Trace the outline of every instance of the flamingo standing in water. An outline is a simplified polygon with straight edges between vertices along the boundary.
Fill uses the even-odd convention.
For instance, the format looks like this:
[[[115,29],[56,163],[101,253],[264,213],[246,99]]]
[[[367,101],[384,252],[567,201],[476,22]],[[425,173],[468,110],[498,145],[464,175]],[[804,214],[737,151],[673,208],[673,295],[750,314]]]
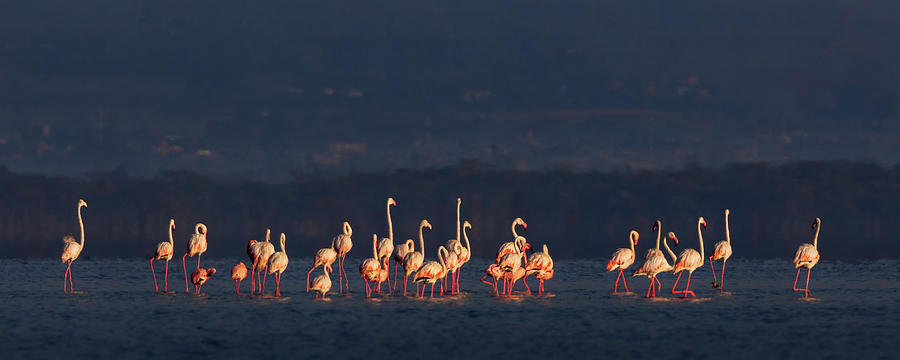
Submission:
[[[661,230],[661,221],[657,219],[651,229],[651,231],[656,231],[657,233],[655,247],[648,250],[645,254],[645,260],[650,258],[650,257],[658,255],[659,256],[664,256],[663,252],[660,250]]]
[[[376,234],[373,234],[372,250],[373,257],[364,259],[359,266],[359,271],[360,275],[364,280],[366,288],[366,298],[370,297],[372,290],[369,285],[369,281],[376,281],[378,276],[378,271],[380,268],[380,264],[378,258],[377,244],[378,238]]]
[[[202,287],[208,280],[212,275],[216,273],[216,269],[214,268],[204,269],[206,268],[199,268],[192,272],[191,279],[192,282],[195,286],[195,294],[199,294]]]
[[[280,280],[289,263],[289,259],[286,253],[285,246],[286,235],[283,233],[280,234],[280,251],[273,254],[269,257],[267,266],[266,266],[268,273],[273,273],[276,278],[276,288],[275,297],[281,297],[280,288]]]
[[[724,280],[725,264],[732,254],[732,249],[730,239],[729,221],[728,220],[730,213],[729,209],[725,209],[725,228],[726,240],[715,243],[714,254],[708,258],[714,279],[712,286],[715,288],[724,289]],[[722,259],[722,270],[720,278],[721,280],[717,281],[713,263],[714,260],[718,260]]]
[[[459,272],[463,264],[469,261],[470,257],[470,244],[467,236],[465,236],[466,246],[464,248],[461,244],[462,239],[460,237],[461,230],[460,225],[460,216],[461,198],[457,198],[456,217],[456,239],[452,239],[447,241],[445,246],[451,254],[455,254],[458,263],[451,267],[451,295],[455,292],[459,292],[459,285],[458,281],[459,277]],[[472,227],[467,220],[463,226],[462,232],[466,232],[464,230],[465,226]]]
[[[684,298],[688,295],[696,297],[693,291],[690,290],[690,286],[691,276],[694,271],[702,266],[705,259],[703,239],[701,228],[706,228],[707,226],[705,219],[700,216],[697,226],[700,250],[699,254],[695,249],[686,249],[681,252],[675,262],[673,274],[679,274],[671,290],[672,294],[682,293]],[[675,291],[683,271],[687,271],[689,275],[685,289],[681,291]]]
[[[308,270],[306,284],[307,282],[307,292],[311,291],[310,290],[310,284],[309,280],[311,272],[319,266],[322,266],[328,268],[328,271],[332,271],[332,265],[337,257],[337,253],[334,249],[335,243],[335,239],[333,236],[332,242],[330,247],[326,248],[319,249],[316,254],[314,259],[314,263],[309,272]],[[328,283],[330,288],[331,281],[329,277]]]
[[[395,245],[394,251],[392,255],[395,265],[394,279],[393,284],[392,291],[396,291],[396,284],[398,276],[397,274],[398,268],[403,262],[406,255],[411,252],[415,252],[414,247],[415,242],[411,239],[407,239],[405,243]]]
[[[352,248],[353,244],[351,239],[352,233],[352,229],[349,222],[344,221],[342,228],[342,233],[336,236],[335,249],[339,263],[339,293],[342,293],[344,286],[344,281],[346,281],[346,286],[349,291],[349,279],[344,268],[344,262],[347,255]]]
[[[315,297],[317,300],[320,293],[323,301],[325,299],[325,295],[330,289],[332,285],[332,282],[330,278],[331,266],[323,266],[324,275],[320,275],[313,279],[312,284],[310,287],[315,293],[316,291]]]
[[[504,293],[512,294],[512,291],[517,280],[524,277],[525,273],[521,263],[525,258],[525,246],[523,245],[516,252],[507,254],[502,256],[498,264],[505,274],[504,277]],[[516,239],[515,244],[525,244],[523,237],[519,237],[523,240]],[[523,281],[530,295],[530,288],[524,280]]]
[[[433,298],[433,293],[434,285],[437,281],[442,279],[446,276],[448,269],[445,263],[445,258],[449,253],[444,246],[439,246],[438,251],[438,256],[439,262],[429,261],[421,266],[421,268],[415,273],[414,280],[417,283],[422,283],[425,285],[431,284],[431,290],[429,298]],[[424,297],[425,286],[423,286],[420,297]]]
[[[80,230],[80,243],[76,243],[74,237],[70,234],[63,237],[64,245],[61,257],[61,262],[65,263],[68,262],[67,269],[64,276],[64,292],[66,292],[66,280],[68,280],[69,289],[71,293],[74,293],[74,288],[71,273],[71,268],[72,262],[78,258],[83,249],[84,241],[84,227],[82,219],[81,210],[82,207],[87,208],[87,203],[80,198],[77,204],[77,214]]]
[[[378,244],[377,249],[378,261],[387,263],[394,250],[394,243],[392,223],[391,218],[390,207],[398,205],[392,197],[387,199],[386,211],[387,215],[388,231],[388,238],[383,238]],[[390,283],[388,277],[388,286],[390,289]],[[379,284],[379,293],[380,291],[380,282]]]
[[[240,284],[242,280],[246,278],[248,270],[246,266],[243,262],[239,262],[231,268],[231,277],[235,283],[235,290],[236,294],[240,294]]]
[[[501,245],[497,253],[496,257],[496,261],[499,262],[502,256],[512,253],[518,253],[520,248],[531,249],[533,250],[530,244],[528,244],[526,239],[518,234],[515,229],[517,225],[521,225],[523,229],[527,229],[527,224],[520,218],[516,218],[513,222],[511,228],[514,240],[513,242],[506,242]]]
[[[158,243],[154,257],[151,257],[149,261],[154,280],[155,292],[158,292],[158,285],[153,267],[153,260],[165,260],[166,264],[165,269],[164,292],[168,294],[167,287],[168,262],[173,258],[174,248],[173,230],[175,229],[175,223],[174,219],[171,219],[168,227],[168,233],[169,241],[165,241]]]
[[[495,292],[495,295],[499,295],[498,286],[498,280],[504,276],[504,272],[498,264],[490,264],[485,271],[485,275],[480,279],[481,282],[492,286],[492,288]],[[483,279],[489,276],[493,278],[493,283],[488,282]]]
[[[539,281],[539,297],[543,292],[543,281],[552,277],[554,264],[553,260],[549,254],[548,248],[546,244],[543,244],[541,252],[533,252],[528,258],[525,265],[526,274],[522,282],[528,276],[534,274]]]
[[[186,275],[185,257],[192,257],[196,254],[198,256],[197,269],[200,270],[200,257],[207,249],[207,228],[205,224],[201,223],[197,223],[195,226],[195,232],[188,241],[187,250],[182,259],[183,269],[185,278],[186,288],[185,292],[189,292],[187,274]]]
[[[658,274],[663,272],[672,271],[673,269],[672,265],[670,265],[665,257],[660,255],[654,255],[644,261],[644,264],[633,272],[632,276],[647,276],[650,280],[650,284],[646,296],[648,298],[656,296],[656,288],[655,283],[659,281],[655,279]],[[671,257],[673,262],[677,259],[674,253],[669,247],[667,243],[668,239],[673,239],[675,246],[678,244],[678,240],[674,233],[669,232],[667,239],[663,240],[663,245],[665,249]]]
[[[807,298],[810,294],[809,287],[809,282],[811,270],[819,261],[820,257],[817,247],[817,242],[820,229],[821,220],[817,217],[812,224],[812,228],[815,229],[815,234],[813,244],[805,243],[798,248],[793,261],[794,265],[797,270],[793,287],[793,291],[804,291]],[[807,269],[807,278],[805,288],[797,288],[796,285],[801,268]]]
[[[424,260],[424,244],[423,229],[427,227],[430,230],[432,230],[432,226],[427,220],[423,219],[420,223],[418,234],[419,234],[419,238],[420,248],[418,252],[411,248],[409,253],[405,256],[403,261],[404,273],[404,296],[406,296],[406,290],[408,281],[408,277],[419,270],[423,264]],[[418,296],[418,282],[416,288]]]
[[[257,242],[250,240],[253,242],[248,250],[248,254],[250,257],[252,271],[251,278],[251,296],[254,290],[263,295],[265,294],[265,284],[267,279],[269,259],[275,252],[274,246],[270,240],[271,229],[266,229],[265,241]],[[256,287],[254,287],[254,275],[255,273]]]
[[[632,265],[635,259],[635,252],[634,247],[638,244],[639,234],[636,230],[631,230],[629,234],[629,242],[630,248],[618,248],[613,254],[606,267],[607,271],[619,270],[614,288],[614,293],[617,293],[617,287],[621,277],[626,292],[628,292],[627,282],[623,273],[623,271]]]

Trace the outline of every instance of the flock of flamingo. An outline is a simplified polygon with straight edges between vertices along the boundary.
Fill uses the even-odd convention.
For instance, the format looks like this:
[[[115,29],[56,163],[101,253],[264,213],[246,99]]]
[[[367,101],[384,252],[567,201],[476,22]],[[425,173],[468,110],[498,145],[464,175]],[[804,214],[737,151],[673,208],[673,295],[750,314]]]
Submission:
[[[443,296],[446,290],[451,295],[460,293],[459,276],[461,269],[471,258],[471,248],[467,232],[472,226],[467,220],[460,224],[461,199],[457,198],[456,237],[437,247],[437,260],[425,261],[424,229],[432,230],[431,224],[423,218],[418,226],[418,250],[413,238],[399,244],[394,243],[391,207],[398,205],[393,198],[388,198],[386,206],[388,237],[379,239],[377,233],[372,236],[372,257],[364,259],[359,266],[359,273],[365,284],[366,298],[382,292],[382,284],[386,281],[389,293],[399,292],[397,283],[399,266],[403,268],[403,295],[406,296],[410,275],[416,286],[416,297],[424,297],[426,289],[430,284],[429,298],[433,298],[435,284],[440,283],[438,295]],[[480,281],[490,286],[495,295],[511,295],[517,282],[521,279],[529,295],[532,291],[525,280],[531,274],[538,280],[538,296],[544,293],[544,281],[554,277],[554,263],[547,246],[543,245],[541,251],[535,251],[525,238],[516,232],[517,227],[527,228],[526,221],[516,217],[511,226],[513,241],[502,243],[495,256],[495,262],[489,265]],[[680,241],[672,231],[662,238],[661,222],[656,220],[650,231],[657,231],[655,247],[646,252],[643,264],[632,272],[632,276],[647,276],[650,282],[645,297],[655,297],[662,286],[656,276],[670,271],[678,275],[670,293],[696,297],[690,286],[692,273],[704,265],[705,255],[702,230],[707,226],[705,218],[699,217],[697,225],[699,250],[685,249],[677,257],[667,243],[671,239],[676,247]],[[286,234],[280,233],[280,251],[276,251],[270,239],[271,230],[267,229],[264,241],[249,240],[247,246],[250,268],[240,261],[231,268],[231,277],[234,281],[236,294],[240,294],[240,285],[250,272],[251,281],[249,296],[264,295],[267,275],[274,274],[276,286],[274,296],[279,298],[281,277],[290,262],[285,249]],[[337,261],[339,274],[338,291],[349,290],[349,279],[344,268],[346,258],[353,246],[351,225],[345,221],[339,234],[332,238],[331,245],[317,251],[306,278],[306,292],[313,291],[316,299],[325,297],[332,287],[333,264]],[[198,222],[187,244],[182,260],[186,294],[190,292],[189,281],[194,285],[194,292],[199,294],[203,285],[217,272],[215,268],[201,268],[200,257],[207,249],[207,225]],[[793,291],[802,291],[808,297],[811,270],[819,261],[817,243],[821,221],[817,217],[812,225],[815,232],[813,244],[804,243],[797,250],[793,262],[797,271],[793,287]],[[79,257],[84,246],[84,225],[80,210],[88,206],[84,200],[78,200],[77,213],[80,230],[80,241],[76,242],[73,235],[65,235],[61,261],[67,264],[64,280],[64,292],[74,292],[70,265]],[[724,289],[725,266],[732,253],[728,216],[730,211],[725,209],[725,229],[726,239],[715,244],[713,254],[708,258],[712,271],[714,288]],[[636,256],[635,247],[640,236],[636,229],[629,232],[629,248],[620,248],[614,252],[606,267],[607,271],[619,270],[612,293],[619,293],[618,287],[620,280],[628,293],[624,271],[634,263]],[[170,219],[168,229],[168,241],[160,242],[149,262],[156,293],[159,289],[153,261],[165,261],[164,284],[163,292],[168,293],[168,263],[174,256],[174,241],[175,219]],[[196,267],[188,279],[185,259],[197,255]],[[797,283],[801,269],[807,269],[806,287],[798,288]],[[688,274],[684,290],[676,290],[681,277],[686,270]],[[722,259],[721,273],[717,279],[713,263]],[[391,259],[394,259],[394,279],[392,285],[389,272]],[[311,273],[320,266],[323,273],[310,280]],[[672,259],[672,264],[667,260],[666,253]],[[660,243],[667,253],[660,249]]]

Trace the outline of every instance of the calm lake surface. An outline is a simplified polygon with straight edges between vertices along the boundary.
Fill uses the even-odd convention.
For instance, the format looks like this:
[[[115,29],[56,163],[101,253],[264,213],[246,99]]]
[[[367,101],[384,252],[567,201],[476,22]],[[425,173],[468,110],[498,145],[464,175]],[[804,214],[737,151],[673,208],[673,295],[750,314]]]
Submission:
[[[691,283],[698,299],[681,300],[668,293],[675,279],[669,273],[661,276],[664,291],[658,299],[643,299],[649,281],[645,278],[627,278],[633,294],[611,295],[616,273],[604,272],[605,261],[556,261],[556,278],[544,283],[548,293],[541,297],[523,295],[524,287],[519,282],[515,296],[495,297],[488,286],[477,282],[488,262],[475,259],[463,268],[461,282],[463,294],[432,299],[381,295],[365,300],[363,283],[357,274],[358,258],[347,258],[347,271],[351,276],[351,294],[332,294],[327,301],[316,301],[305,290],[305,276],[312,259],[293,257],[282,282],[283,298],[235,296],[229,270],[239,259],[202,259],[202,265],[216,267],[220,272],[205,285],[201,295],[185,294],[180,259],[170,262],[169,287],[176,294],[154,294],[147,259],[100,260],[81,257],[72,266],[77,294],[64,294],[61,288],[66,265],[50,260],[0,260],[0,317],[4,340],[0,344],[4,359],[33,358],[159,357],[174,358],[443,358],[650,358],[898,358],[900,351],[900,261],[822,262],[812,272],[810,299],[790,291],[795,272],[788,259],[754,261],[737,259],[728,262],[725,293],[712,289],[709,264],[695,273]],[[161,288],[163,263],[156,263]],[[274,290],[274,279],[270,275],[268,289]],[[249,290],[249,281],[243,282],[242,292]]]

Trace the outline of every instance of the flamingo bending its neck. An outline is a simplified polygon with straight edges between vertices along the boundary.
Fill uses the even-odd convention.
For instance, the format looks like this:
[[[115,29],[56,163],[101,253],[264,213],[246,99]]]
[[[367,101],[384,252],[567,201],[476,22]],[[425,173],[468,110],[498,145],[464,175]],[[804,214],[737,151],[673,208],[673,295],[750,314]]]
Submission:
[[[665,257],[661,255],[654,254],[654,255],[645,260],[644,264],[633,272],[632,276],[647,276],[650,280],[650,284],[646,296],[648,298],[656,296],[656,292],[657,290],[655,284],[658,284],[656,277],[659,273],[670,271],[674,269],[672,265],[670,265]],[[669,232],[667,238],[663,240],[663,245],[665,249],[671,257],[674,262],[677,258],[674,253],[669,247],[667,243],[667,239],[672,239],[677,247],[678,240],[674,233]]]
[[[342,293],[344,288],[344,281],[346,281],[346,286],[349,291],[349,279],[344,268],[344,264],[346,256],[352,248],[353,244],[351,239],[352,233],[352,229],[349,222],[344,221],[342,227],[342,233],[336,236],[335,249],[339,263],[339,293]]]
[[[231,277],[235,283],[235,293],[240,295],[240,284],[247,276],[248,268],[243,262],[239,262],[231,268]]]
[[[307,292],[311,291],[310,290],[310,284],[309,280],[311,272],[319,266],[327,267],[328,271],[332,271],[332,265],[335,261],[337,257],[337,252],[334,250],[336,238],[333,237],[332,242],[330,247],[326,248],[319,249],[316,254],[314,259],[314,263],[308,272],[306,281],[307,285]],[[330,289],[331,281],[329,277],[328,283]]]
[[[186,273],[185,258],[188,257],[198,256],[197,269],[200,270],[200,257],[207,249],[207,228],[205,224],[201,223],[197,223],[195,226],[195,233],[191,235],[187,245],[187,250],[182,259],[183,269],[185,278],[186,288],[185,292],[189,292],[187,275]]]

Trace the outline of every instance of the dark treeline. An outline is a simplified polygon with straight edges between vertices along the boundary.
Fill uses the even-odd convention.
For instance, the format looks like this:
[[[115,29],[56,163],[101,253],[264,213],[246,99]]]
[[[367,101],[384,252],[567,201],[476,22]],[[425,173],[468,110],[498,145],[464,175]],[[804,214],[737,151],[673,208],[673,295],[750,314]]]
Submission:
[[[524,235],[534,244],[548,243],[554,256],[562,258],[600,258],[627,244],[627,230],[636,229],[641,233],[640,249],[653,245],[655,235],[649,231],[653,219],[661,218],[664,231],[676,231],[684,246],[697,248],[696,217],[705,215],[710,227],[704,232],[707,248],[724,237],[723,209],[730,207],[732,236],[736,257],[789,258],[800,243],[811,241],[810,224],[816,215],[822,218],[820,249],[825,259],[883,258],[900,256],[896,232],[890,230],[900,209],[900,168],[844,162],[808,162],[777,166],[754,164],[733,165],[722,169],[689,169],[667,172],[591,173],[499,171],[474,161],[450,168],[422,171],[399,171],[389,174],[362,174],[328,179],[295,174],[295,181],[285,184],[223,183],[196,173],[162,172],[150,179],[137,179],[117,174],[99,174],[86,179],[51,177],[0,172],[3,206],[0,210],[0,253],[4,257],[58,257],[64,233],[77,233],[76,200],[83,197],[90,206],[84,213],[87,237],[83,257],[148,257],[157,242],[166,239],[167,219],[176,218],[176,254],[181,255],[194,224],[200,220],[209,226],[209,256],[242,256],[247,240],[263,237],[266,227],[288,234],[287,251],[292,257],[306,257],[327,244],[345,219],[353,224],[355,245],[351,257],[369,257],[371,233],[386,235],[385,198],[393,195],[400,205],[393,210],[396,243],[415,236],[418,221],[426,217],[435,227],[424,235],[429,258],[436,247],[454,236],[455,197],[463,197],[462,217],[474,225],[471,236],[475,257],[492,255],[500,242],[511,240],[510,222],[520,215],[530,224]]]

